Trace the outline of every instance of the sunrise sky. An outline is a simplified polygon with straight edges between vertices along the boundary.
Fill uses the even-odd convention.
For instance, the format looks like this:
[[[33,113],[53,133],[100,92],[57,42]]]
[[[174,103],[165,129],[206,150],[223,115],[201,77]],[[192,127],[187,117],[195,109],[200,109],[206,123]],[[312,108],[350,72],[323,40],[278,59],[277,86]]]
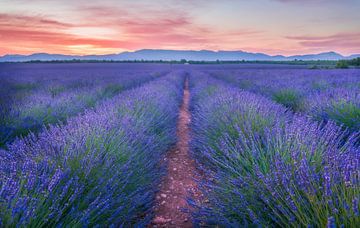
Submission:
[[[188,0],[179,1],[173,0],[131,0],[95,0],[91,1],[79,0],[0,0],[0,55],[9,54],[28,54],[38,52],[69,54],[101,54],[116,53],[141,49],[172,49],[199,50],[203,49],[216,50],[239,50],[287,55],[333,51],[346,55],[360,53],[360,0],[224,0],[220,1],[210,0],[200,0],[196,1]]]

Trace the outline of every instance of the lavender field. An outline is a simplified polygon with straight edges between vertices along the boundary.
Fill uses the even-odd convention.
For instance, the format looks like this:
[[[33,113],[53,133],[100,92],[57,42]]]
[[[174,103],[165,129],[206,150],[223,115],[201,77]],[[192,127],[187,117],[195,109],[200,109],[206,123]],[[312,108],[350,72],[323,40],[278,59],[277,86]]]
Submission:
[[[168,160],[181,161],[181,157],[166,157],[170,153],[181,151],[185,147],[194,163],[196,175],[187,170],[196,183],[184,189],[182,203],[191,205],[180,209],[188,215],[183,226],[257,227],[358,227],[360,222],[360,69],[309,69],[305,66],[278,64],[201,64],[197,65],[141,63],[0,63],[0,227],[144,227],[164,222],[172,225],[171,221],[159,216],[163,202],[173,202],[172,193],[180,183],[172,183],[164,190],[163,178],[170,174],[176,178],[182,174],[176,169],[168,171]],[[177,124],[181,118],[186,118],[185,125]],[[182,116],[183,111],[189,112],[190,116]],[[185,129],[189,136],[182,134]]]

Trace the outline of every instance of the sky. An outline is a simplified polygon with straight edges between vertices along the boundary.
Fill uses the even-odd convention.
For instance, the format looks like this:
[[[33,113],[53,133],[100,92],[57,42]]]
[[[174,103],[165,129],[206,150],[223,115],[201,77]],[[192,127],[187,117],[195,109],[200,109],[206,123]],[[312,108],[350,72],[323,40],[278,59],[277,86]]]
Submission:
[[[91,0],[0,0],[0,55],[11,54],[28,54],[41,52],[80,55],[117,53],[142,49],[206,50],[241,50],[251,52],[259,52],[275,55],[279,54],[288,55],[335,51],[343,55],[360,54],[360,0],[214,0]]]

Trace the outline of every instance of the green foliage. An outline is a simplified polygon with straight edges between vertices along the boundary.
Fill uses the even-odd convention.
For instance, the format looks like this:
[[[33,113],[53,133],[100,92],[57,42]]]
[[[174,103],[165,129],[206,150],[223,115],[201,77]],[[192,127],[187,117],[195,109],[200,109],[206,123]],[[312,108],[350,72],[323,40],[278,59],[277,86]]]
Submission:
[[[328,82],[327,82],[323,80],[318,80],[314,81],[311,85],[312,89],[319,91],[322,91],[328,88],[329,86]]]
[[[330,107],[326,108],[325,112],[326,112],[328,118],[351,129],[360,129],[360,107],[355,104],[342,101],[337,101],[339,102],[334,102]]]
[[[273,100],[283,105],[288,108],[290,108],[295,112],[302,111],[304,108],[304,103],[303,99],[299,93],[293,90],[289,89],[283,89],[285,90],[280,90],[273,93]]]
[[[348,64],[352,66],[360,66],[360,57],[350,60],[348,60]]]
[[[318,69],[320,68],[316,65],[313,65],[308,68],[309,69]]]
[[[348,63],[346,62],[348,61],[343,60],[339,60],[336,64],[336,68],[343,69],[345,69],[349,67]]]
[[[63,86],[55,86],[50,88],[49,87],[49,91],[51,95],[53,98],[57,96],[66,90],[67,89]]]
[[[341,60],[337,61],[336,66],[336,68],[343,69],[349,68],[349,66],[353,66],[358,67],[360,66],[360,57],[357,58],[356,58],[349,60]]]
[[[12,86],[14,90],[25,91],[30,91],[35,89],[39,87],[39,85],[35,83],[17,83]]]
[[[115,95],[119,93],[123,90],[123,86],[119,84],[112,84],[107,86],[106,86],[101,93],[101,97],[109,98],[114,96]]]

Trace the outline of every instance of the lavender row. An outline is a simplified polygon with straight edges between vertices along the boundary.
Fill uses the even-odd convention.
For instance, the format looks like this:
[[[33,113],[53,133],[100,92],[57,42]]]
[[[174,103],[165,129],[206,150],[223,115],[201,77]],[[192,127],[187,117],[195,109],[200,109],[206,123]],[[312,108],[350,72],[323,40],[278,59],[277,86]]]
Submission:
[[[202,205],[194,205],[196,209],[194,216],[199,224],[213,224],[236,227],[242,226],[321,227],[339,225],[354,227],[360,223],[359,205],[360,185],[360,147],[356,145],[359,135],[345,132],[332,121],[322,124],[307,117],[289,112],[285,107],[257,94],[241,90],[201,73],[191,76],[192,94],[192,119],[193,139],[191,143],[193,155],[201,166],[207,178],[201,185],[209,202]],[[343,134],[349,134],[347,141],[343,140]]]
[[[78,69],[76,66],[62,67],[58,68],[54,67],[47,70],[42,68],[38,71],[32,68],[28,69],[24,69],[20,67],[7,68],[0,70],[0,77],[4,83],[1,84],[0,103],[1,108],[0,115],[0,147],[12,141],[17,137],[26,135],[30,131],[39,131],[43,126],[61,121],[65,121],[70,116],[74,116],[88,108],[91,108],[101,101],[112,97],[126,89],[137,86],[158,76],[163,75],[164,70],[160,68],[156,70],[130,69],[125,70],[117,69],[104,70],[103,68],[91,68],[91,64],[89,68],[82,68]]]
[[[0,160],[0,226],[25,226],[38,227],[61,226],[125,226],[146,224],[150,219],[154,193],[159,183],[160,178],[164,171],[158,164],[167,148],[176,141],[174,122],[177,118],[177,112],[182,96],[181,90],[184,79],[181,72],[173,72],[167,76],[121,94],[100,104],[96,109],[89,109],[82,115],[68,119],[67,124],[52,125],[37,135],[31,134],[10,144],[7,151],[1,149]]]
[[[352,131],[360,131],[360,70],[356,69],[346,70],[328,70],[272,69],[267,70],[253,69],[248,70],[222,71],[217,71],[212,74],[218,78],[221,78],[231,83],[238,85],[240,88],[264,95],[296,112],[302,112],[313,117],[315,119],[326,121],[331,120],[350,129]]]

